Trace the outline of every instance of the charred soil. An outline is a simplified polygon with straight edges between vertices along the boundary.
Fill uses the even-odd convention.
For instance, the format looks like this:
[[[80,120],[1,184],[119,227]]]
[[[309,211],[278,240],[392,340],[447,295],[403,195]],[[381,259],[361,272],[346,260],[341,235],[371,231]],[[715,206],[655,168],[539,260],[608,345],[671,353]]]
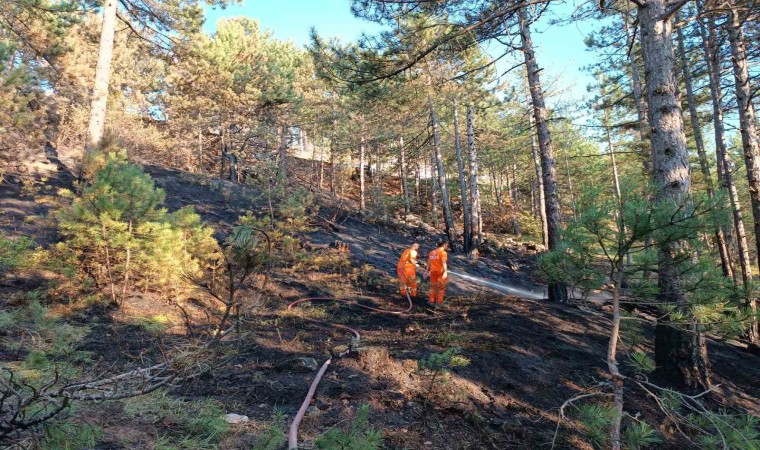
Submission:
[[[330,367],[301,426],[300,440],[308,444],[327,429],[342,426],[364,402],[371,406],[370,424],[384,434],[386,449],[550,448],[555,438],[559,407],[569,398],[606,379],[607,313],[501,295],[463,280],[452,280],[445,307],[431,312],[424,307],[425,282],[410,314],[392,315],[372,312],[342,303],[314,302],[286,311],[291,301],[310,296],[337,296],[392,310],[405,307],[393,279],[396,257],[413,238],[430,247],[435,236],[416,235],[413,229],[366,222],[325,200],[311,232],[301,237],[306,251],[333,263],[278,268],[272,272],[265,298],[234,342],[235,349],[224,363],[203,376],[171,390],[171,395],[189,402],[211,398],[221,403],[225,411],[249,416],[250,422],[232,426],[219,448],[250,448],[267,425],[283,426],[282,416],[289,422],[300,405],[316,372],[302,361],[312,357],[318,363],[350,346],[350,335],[323,322],[346,324],[360,331],[362,339],[347,357],[336,359]],[[162,349],[185,338],[181,318],[173,305],[135,296],[120,310],[92,308],[69,314],[66,320],[87,324],[91,331],[79,348],[93,353],[100,366],[121,369],[161,360]],[[243,212],[266,208],[262,191],[159,167],[145,168],[165,191],[169,209],[191,205],[223,235]],[[710,403],[760,414],[760,358],[715,341],[709,345],[715,380],[721,386],[710,399]],[[174,426],[170,421],[141,419],[125,414],[122,402],[84,405],[77,420],[97,425],[104,431],[98,449],[154,448],[157,437]],[[32,196],[22,196],[22,185],[11,180],[0,186],[0,205],[16,208],[6,213],[3,232],[30,235],[46,246],[56,240],[49,221],[22,220],[25,213],[43,217],[50,211]],[[527,287],[534,285],[530,257],[523,254],[511,261],[484,258],[474,264],[455,254],[450,263],[452,270]],[[659,432],[673,439],[659,448],[686,448],[668,421],[645,394],[632,386],[626,392],[626,411],[660,425]],[[469,362],[433,379],[431,373],[419,369],[419,361],[455,347]],[[124,309],[135,311],[151,308],[150,314],[164,314],[177,324],[157,334],[127,318]],[[555,448],[592,448],[573,422],[561,422]],[[17,281],[0,280],[3,293],[43,286],[44,279]],[[70,174],[59,172],[38,183],[62,188],[74,181]],[[645,327],[642,341],[624,348],[652,353],[653,330]],[[348,251],[330,246],[336,240],[348,243]],[[22,356],[2,353],[3,362]],[[7,306],[6,300],[0,300],[0,310]]]

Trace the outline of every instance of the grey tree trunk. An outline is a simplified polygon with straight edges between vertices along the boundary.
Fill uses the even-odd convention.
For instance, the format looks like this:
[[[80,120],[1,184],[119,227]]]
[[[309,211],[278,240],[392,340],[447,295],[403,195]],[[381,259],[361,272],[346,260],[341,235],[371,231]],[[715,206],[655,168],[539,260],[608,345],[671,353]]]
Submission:
[[[628,52],[629,63],[631,68],[631,81],[634,99],[636,105],[639,128],[639,138],[642,142],[648,139],[648,131],[650,127],[648,119],[648,109],[646,96],[644,96],[638,63],[636,60],[636,53],[633,49],[635,34],[631,31],[629,23],[629,4],[625,1],[624,25],[627,40],[626,47],[632,50]],[[650,175],[652,170],[651,163],[651,150],[646,144],[642,148],[642,157],[644,173]]]
[[[364,165],[365,157],[365,140],[363,126],[362,129],[360,139],[359,166],[360,195],[360,199],[359,206],[360,210],[364,210],[366,208],[365,201],[365,163]]]
[[[280,132],[280,143],[278,153],[278,157],[279,161],[277,173],[278,182],[286,179],[287,175],[287,158],[289,127],[282,125]]]
[[[471,238],[468,256],[472,258],[477,258],[479,254],[479,250],[482,240],[481,227],[481,208],[480,193],[478,183],[479,171],[477,155],[477,151],[475,143],[474,118],[474,113],[472,107],[468,106],[466,111],[467,121],[467,136],[469,168],[470,206],[470,220]]]
[[[400,167],[400,171],[401,185],[404,204],[404,212],[406,217],[411,211],[409,189],[407,180],[408,168],[407,168],[405,151],[404,142],[403,136],[399,136],[399,143]]]
[[[531,144],[532,158],[534,163],[536,178],[535,177],[534,189],[531,190],[532,202],[535,206],[534,210],[538,212],[538,216],[541,222],[542,230],[542,243],[548,249],[548,223],[546,211],[546,203],[541,162],[536,135],[535,119],[533,114],[528,114],[531,131]],[[532,104],[530,99],[527,100]]]
[[[415,190],[416,204],[419,205],[421,201],[421,179],[420,181],[421,176],[420,171],[421,173],[419,161],[415,165]]]
[[[498,182],[496,173],[494,169],[491,169],[490,172],[491,178],[491,182],[494,199],[497,205],[500,212],[503,206],[502,195]]]
[[[323,189],[324,177],[324,156],[325,142],[325,138],[322,134],[321,141],[319,161],[319,190]]]
[[[698,20],[707,67],[708,76],[710,81],[709,85],[713,110],[713,124],[716,153],[716,164],[719,183],[721,187],[727,191],[733,213],[734,225],[736,231],[738,254],[742,275],[743,284],[746,288],[751,278],[751,267],[749,249],[743,217],[742,208],[734,182],[731,167],[731,162],[726,145],[721,100],[723,96],[720,77],[721,69],[720,61],[718,56],[720,52],[714,34],[714,26],[710,18],[706,18],[707,26]],[[731,241],[730,227],[725,234],[727,241]],[[698,11],[701,12],[701,5],[698,1]]]
[[[688,200],[691,184],[690,170],[683,121],[674,73],[675,66],[670,20],[663,20],[667,9],[666,0],[650,0],[638,9],[642,50],[646,75],[649,121],[652,125],[650,136],[653,157],[652,172],[654,182],[658,189],[656,198],[658,202],[671,202],[679,204]],[[694,389],[709,387],[709,363],[703,335],[693,326],[689,334],[669,324],[667,317],[657,323],[655,345],[655,360],[662,375],[680,386],[687,386]],[[660,302],[672,304],[682,312],[688,314],[685,296],[681,289],[681,276],[675,262],[676,255],[683,250],[684,242],[669,242],[659,246],[659,275],[658,279]]]
[[[540,70],[536,61],[525,7],[518,10],[518,19],[522,43],[522,51],[525,58],[527,73],[537,130],[537,135],[541,160],[547,220],[548,249],[553,250],[559,247],[562,232],[561,215],[558,196],[556,167],[552,143],[547,121],[548,117],[539,75]],[[548,287],[549,301],[564,302],[568,299],[566,286],[562,283],[551,283]]]
[[[113,54],[115,27],[117,8],[118,4],[117,0],[105,0],[103,6],[103,17],[93,91],[91,101],[91,108],[88,129],[88,135],[85,147],[85,154],[89,155],[100,143],[104,133],[111,68]]]
[[[336,168],[335,155],[337,151],[337,120],[333,120],[333,130],[331,138],[330,153],[330,190],[334,197],[337,193],[336,186]]]
[[[463,234],[464,252],[469,253],[472,241],[471,222],[471,218],[468,194],[468,183],[464,165],[459,127],[458,107],[455,101],[453,107],[453,118],[455,146],[458,174],[460,183],[461,198],[463,215]]]
[[[577,219],[577,212],[576,201],[573,186],[572,179],[569,162],[569,158],[567,152],[565,152],[565,160],[566,172],[568,187],[569,192],[571,200],[571,207],[574,220]]]
[[[687,98],[687,103],[689,110],[690,119],[702,174],[706,184],[708,196],[713,199],[715,195],[713,181],[711,175],[696,107],[696,101],[693,90],[692,75],[688,64],[682,28],[678,28],[677,33],[678,49]],[[731,278],[736,282],[736,279],[733,268],[733,263],[731,259],[722,226],[717,226],[714,233],[716,246],[718,247],[719,254],[724,275]]]
[[[444,216],[444,221],[445,231],[451,247],[452,251],[456,252],[458,247],[457,240],[457,234],[452,211],[449,193],[446,180],[446,174],[441,152],[440,147],[440,135],[438,118],[434,108],[431,107],[431,119],[433,131],[433,151],[438,173],[438,183],[440,188],[442,205]]]
[[[437,197],[438,187],[435,149],[434,147],[431,153],[430,163],[430,190],[431,206],[432,222],[433,226],[437,229],[439,224],[438,209],[438,201]]]
[[[738,104],[742,143],[754,221],[754,227],[758,256],[758,260],[760,264],[760,139],[758,135],[756,116],[752,99],[751,84],[742,26],[735,7],[728,2],[729,9],[728,19],[725,24],[728,34],[731,49],[736,96]],[[755,298],[749,298],[748,303],[753,320],[747,335],[751,343],[755,345],[760,345],[760,331],[758,327],[757,302]]]

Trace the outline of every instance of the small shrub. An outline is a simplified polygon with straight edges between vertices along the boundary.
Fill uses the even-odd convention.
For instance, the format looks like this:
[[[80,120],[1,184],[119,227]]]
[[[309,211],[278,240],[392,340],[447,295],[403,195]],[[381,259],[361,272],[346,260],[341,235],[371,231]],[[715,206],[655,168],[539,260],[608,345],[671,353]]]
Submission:
[[[613,406],[592,403],[580,405],[577,410],[577,419],[584,427],[588,437],[596,448],[608,448],[610,439],[610,431],[615,414]],[[660,434],[648,423],[638,420],[632,420],[623,427],[621,437],[623,449],[636,450],[663,442]]]
[[[74,199],[72,206],[62,211],[59,217],[59,230],[66,240],[56,246],[65,263],[77,267],[83,280],[93,280],[96,286],[107,288],[113,304],[118,304],[132,287],[162,291],[170,295],[180,295],[185,276],[197,274],[218,251],[217,243],[212,236],[212,229],[201,224],[200,217],[190,208],[183,208],[170,214],[163,209],[164,193],[140,167],[126,162],[124,155],[119,153],[93,155],[88,166],[91,181],[83,190],[81,196]]]
[[[26,237],[22,237],[15,239],[8,238],[0,234],[0,277],[6,273],[17,269],[23,267],[34,245],[33,241]]]
[[[430,372],[430,381],[427,390],[424,395],[425,399],[429,401],[436,387],[436,381],[445,380],[444,376],[448,375],[450,369],[463,366],[469,365],[470,360],[458,353],[462,350],[457,347],[452,347],[441,353],[434,353],[429,356],[418,361],[419,370]]]
[[[190,401],[174,398],[164,391],[159,391],[149,395],[128,399],[125,403],[125,412],[132,417],[139,417],[151,423],[172,423],[170,430],[159,430],[159,440],[156,444],[156,448],[182,448],[189,449],[216,448],[218,443],[227,431],[228,425],[224,418],[224,411],[218,403],[212,400]]]
[[[53,423],[45,428],[41,446],[41,450],[78,450],[86,448],[93,448],[102,436],[102,430],[98,427],[91,424],[75,422],[70,420],[66,420],[57,423]]]
[[[362,404],[358,409],[355,417],[347,427],[343,428],[333,428],[316,439],[315,445],[318,449],[333,450],[376,450],[382,448],[383,444],[382,432],[371,427],[369,423],[369,417],[370,409],[368,404]]]
[[[280,450],[286,442],[286,436],[280,428],[273,426],[267,426],[262,433],[261,432],[251,450]]]

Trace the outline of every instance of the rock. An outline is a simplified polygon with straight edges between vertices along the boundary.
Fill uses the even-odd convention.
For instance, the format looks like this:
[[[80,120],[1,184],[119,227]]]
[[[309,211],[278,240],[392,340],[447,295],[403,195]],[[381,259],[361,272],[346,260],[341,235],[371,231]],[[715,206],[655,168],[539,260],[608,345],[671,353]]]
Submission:
[[[248,416],[235,414],[233,413],[229,413],[224,416],[224,417],[227,423],[232,424],[237,424],[242,423],[249,422],[249,420]]]
[[[289,359],[277,365],[277,369],[299,372],[310,372],[318,370],[319,366],[318,362],[314,358],[306,357],[298,357],[296,358]]]
[[[316,406],[311,406],[307,408],[306,413],[309,414],[317,414],[321,412]]]

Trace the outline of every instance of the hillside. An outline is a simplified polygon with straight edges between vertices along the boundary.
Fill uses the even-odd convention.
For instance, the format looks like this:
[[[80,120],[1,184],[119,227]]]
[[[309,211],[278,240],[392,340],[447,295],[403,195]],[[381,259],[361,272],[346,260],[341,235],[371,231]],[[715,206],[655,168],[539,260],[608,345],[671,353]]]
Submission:
[[[405,307],[393,277],[398,254],[415,238],[428,250],[437,236],[396,225],[364,222],[358,214],[331,201],[328,194],[317,194],[307,231],[298,235],[305,257],[273,267],[260,302],[253,307],[239,336],[218,365],[194,379],[144,397],[99,403],[83,402],[66,415],[75,427],[86,424],[99,431],[91,446],[100,449],[150,449],[171,443],[181,448],[264,448],[266,438],[285,431],[300,405],[320,363],[350,344],[349,334],[328,324],[347,325],[361,332],[361,342],[347,355],[331,363],[300,428],[299,439],[307,449],[328,430],[345,428],[363,404],[369,404],[369,426],[381,432],[387,449],[458,449],[593,448],[578,422],[562,420],[558,428],[559,409],[566,401],[605,380],[609,312],[506,295],[455,276],[451,281],[445,310],[428,311],[418,299],[409,313],[397,315],[380,314],[340,303],[315,302],[287,311],[288,304],[306,297],[338,297],[395,310]],[[43,300],[52,315],[73,326],[85,326],[86,333],[75,349],[87,353],[101,370],[118,372],[161,362],[163,351],[190,339],[186,322],[175,302],[159,301],[154,293],[132,293],[118,309],[70,298],[64,301],[54,294],[59,277],[47,271],[33,270],[6,275],[0,282],[0,313],[18,304],[27,292],[50,290]],[[229,233],[240,215],[266,212],[265,194],[253,186],[237,185],[163,167],[146,165],[145,170],[166,193],[166,207],[171,211],[191,205],[221,238]],[[63,165],[23,177],[10,174],[0,186],[0,231],[6,235],[29,236],[42,246],[52,246],[57,240],[53,209],[67,200],[58,197],[57,189],[71,188],[74,177]],[[715,388],[707,404],[760,415],[760,357],[723,343],[709,342]],[[486,256],[474,263],[457,254],[450,261],[450,270],[522,289],[539,290],[529,254],[510,261]],[[626,397],[626,412],[657,424],[667,443],[656,447],[678,449],[690,446],[643,390],[631,384]],[[211,399],[221,412],[247,415],[251,421],[231,425],[213,440],[189,426],[182,410]],[[435,380],[419,363],[453,348],[466,360]],[[625,343],[624,352],[653,353],[653,328],[644,324],[639,342]],[[6,333],[0,355],[4,365],[17,363],[26,356],[12,350]],[[193,309],[191,296],[184,305],[193,321],[204,321],[200,309]],[[348,250],[333,247],[335,240],[348,244]],[[577,418],[571,407],[564,411],[572,419]]]

